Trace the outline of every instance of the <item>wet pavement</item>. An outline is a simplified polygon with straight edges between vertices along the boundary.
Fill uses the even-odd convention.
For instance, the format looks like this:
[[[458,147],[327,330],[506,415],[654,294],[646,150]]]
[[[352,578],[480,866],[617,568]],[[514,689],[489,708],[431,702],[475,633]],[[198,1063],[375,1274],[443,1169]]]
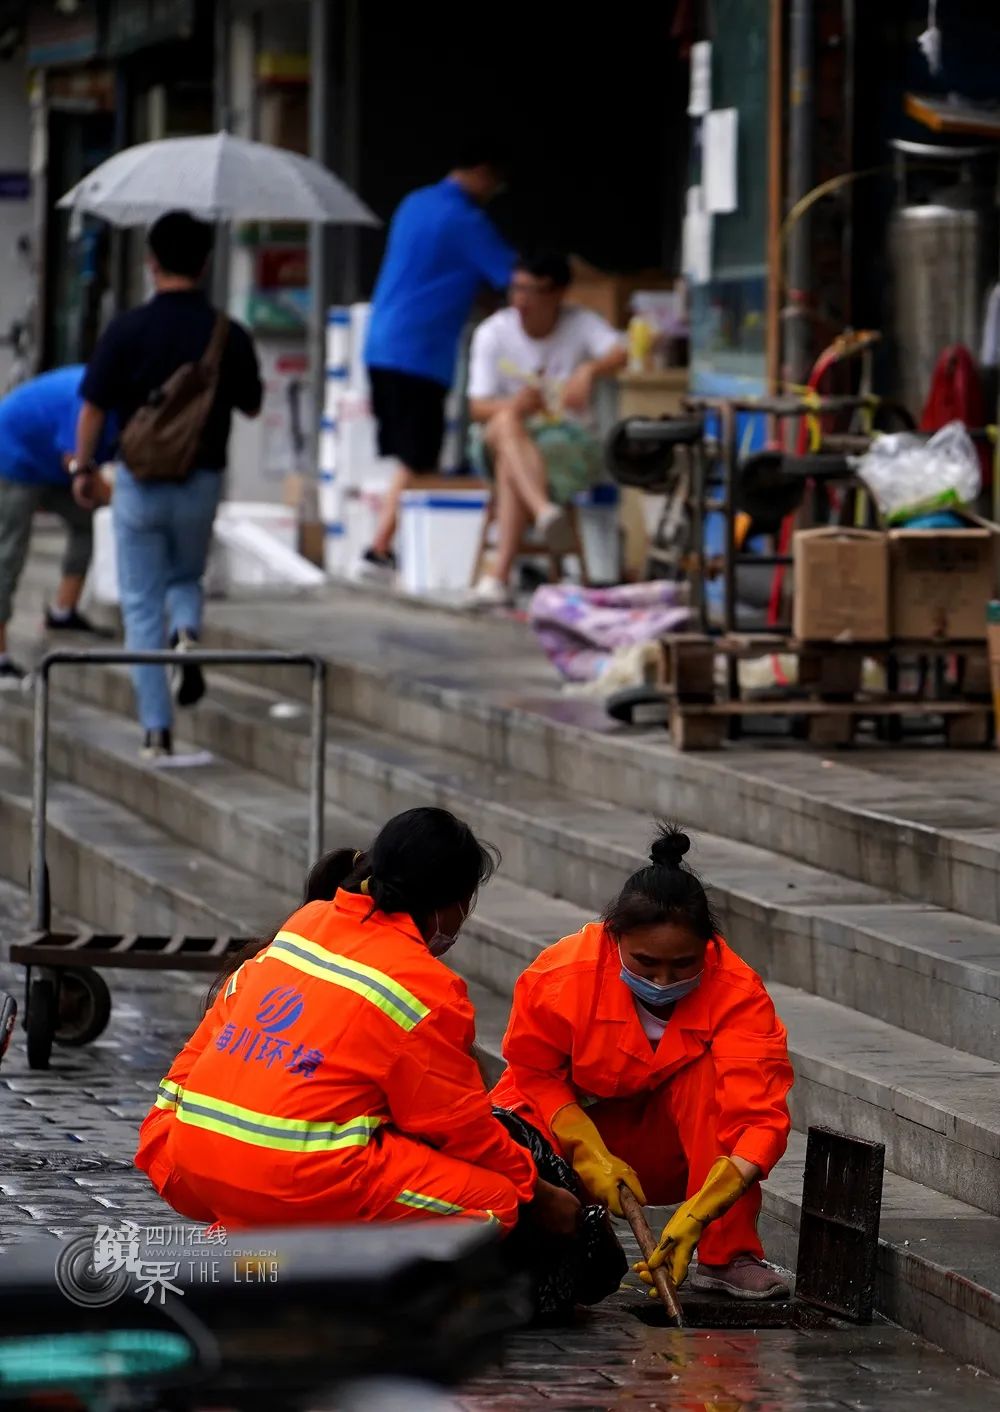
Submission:
[[[673,1412],[822,1412],[828,1409],[880,1412],[926,1407],[937,1412],[1000,1408],[1000,1385],[892,1326],[876,1325],[863,1329],[728,1331],[653,1329],[628,1312],[635,1300],[624,1295],[586,1317],[575,1329],[522,1334],[511,1341],[504,1368],[464,1389],[458,1404],[465,1412],[505,1412],[521,1408],[552,1408],[554,1412],[599,1412],[603,1409],[664,1409]]]
[[[554,1412],[596,1412],[600,1409],[697,1409],[701,1412],[822,1412],[822,1408],[877,1412],[925,1407],[940,1412],[961,1408],[1000,1409],[1000,1384],[900,1330],[882,1324],[863,1329],[841,1326],[815,1330],[671,1330],[642,1323],[636,1311],[649,1309],[638,1293],[625,1290],[568,1328],[528,1331],[511,1340],[502,1368],[489,1370],[455,1395],[463,1412],[498,1412],[551,1407]],[[158,1078],[197,1021],[205,978],[121,972],[107,973],[114,1001],[110,1026],[97,1042],[79,1050],[57,1049],[49,1072],[29,1071],[20,1027],[0,1071],[0,1251],[47,1232],[62,1239],[127,1217],[141,1224],[163,1224],[167,1209],[131,1164],[138,1124],[148,1108]],[[26,898],[16,889],[0,881],[0,941],[22,932],[27,920]],[[0,987],[21,996],[22,969],[0,963]]]

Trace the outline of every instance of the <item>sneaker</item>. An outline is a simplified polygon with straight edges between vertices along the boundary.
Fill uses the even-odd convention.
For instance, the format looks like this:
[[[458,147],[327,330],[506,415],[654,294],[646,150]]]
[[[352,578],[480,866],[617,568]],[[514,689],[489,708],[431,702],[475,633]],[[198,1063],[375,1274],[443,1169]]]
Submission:
[[[355,565],[351,575],[355,581],[392,586],[396,579],[398,564],[395,554],[391,552],[382,553],[369,547]]]
[[[7,690],[22,689],[26,683],[27,677],[26,671],[8,657],[3,657],[0,661],[0,690]]]
[[[170,729],[154,729],[145,732],[144,742],[140,752],[141,758],[145,760],[154,761],[173,754],[171,734]]]
[[[705,1292],[717,1292],[736,1299],[762,1301],[767,1300],[790,1299],[791,1291],[778,1272],[757,1258],[749,1255],[738,1255],[725,1266],[712,1266],[700,1262],[689,1280],[693,1289]]]
[[[100,639],[109,640],[115,636],[113,631],[90,621],[85,615],[74,609],[65,614],[47,607],[45,614],[45,626],[48,631],[61,631],[90,634]]]
[[[550,553],[559,556],[567,555],[575,551],[574,537],[569,515],[564,508],[553,504],[546,507],[538,517],[535,523],[535,527]]]
[[[172,684],[176,702],[179,707],[189,707],[195,705],[205,694],[206,688],[204,676],[200,666],[193,663],[174,667],[172,671]],[[194,634],[186,630],[181,630],[172,635],[171,646],[179,652],[188,651],[198,646],[198,639]]]
[[[483,575],[471,591],[465,605],[471,609],[495,607],[510,607],[514,601],[509,585],[492,575]]]

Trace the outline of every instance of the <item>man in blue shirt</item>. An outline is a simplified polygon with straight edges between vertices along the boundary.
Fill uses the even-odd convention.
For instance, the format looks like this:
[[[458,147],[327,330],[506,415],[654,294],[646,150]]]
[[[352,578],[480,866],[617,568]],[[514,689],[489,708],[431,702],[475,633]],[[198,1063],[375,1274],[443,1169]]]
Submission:
[[[500,190],[502,168],[491,146],[470,144],[446,179],[411,193],[400,205],[390,225],[386,250],[375,290],[365,353],[381,455],[395,457],[400,464],[387,498],[372,545],[359,566],[364,577],[390,577],[396,568],[392,548],[400,496],[417,475],[436,472],[444,435],[444,401],[453,381],[461,336],[481,286],[505,290],[516,258],[481,209]]]
[[[72,365],[43,374],[13,389],[0,403],[0,687],[19,683],[26,673],[7,656],[6,628],[12,613],[12,600],[28,551],[33,516],[38,509],[57,514],[67,525],[68,537],[55,603],[45,612],[48,629],[101,633],[76,609],[92,553],[92,512],[74,499],[69,468],[74,448],[84,366]],[[117,435],[110,425],[101,440],[100,460],[109,460]]]

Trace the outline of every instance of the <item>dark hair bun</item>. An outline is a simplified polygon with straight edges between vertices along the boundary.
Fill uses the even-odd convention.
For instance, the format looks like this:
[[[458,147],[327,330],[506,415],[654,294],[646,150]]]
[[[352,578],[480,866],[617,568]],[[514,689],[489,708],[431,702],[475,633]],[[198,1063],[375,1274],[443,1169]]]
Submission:
[[[689,837],[676,826],[666,824],[662,824],[657,838],[651,846],[650,857],[653,864],[663,867],[677,869],[681,867],[682,859],[688,852],[691,845]]]

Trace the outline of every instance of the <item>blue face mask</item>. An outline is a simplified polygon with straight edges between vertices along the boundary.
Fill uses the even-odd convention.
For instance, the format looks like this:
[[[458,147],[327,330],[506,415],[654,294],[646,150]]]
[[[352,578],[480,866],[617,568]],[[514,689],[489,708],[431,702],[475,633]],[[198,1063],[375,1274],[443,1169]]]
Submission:
[[[625,985],[642,1004],[651,1008],[657,1008],[676,1003],[695,990],[700,984],[702,972],[688,979],[665,985],[659,985],[630,971],[622,961],[620,977]]]

